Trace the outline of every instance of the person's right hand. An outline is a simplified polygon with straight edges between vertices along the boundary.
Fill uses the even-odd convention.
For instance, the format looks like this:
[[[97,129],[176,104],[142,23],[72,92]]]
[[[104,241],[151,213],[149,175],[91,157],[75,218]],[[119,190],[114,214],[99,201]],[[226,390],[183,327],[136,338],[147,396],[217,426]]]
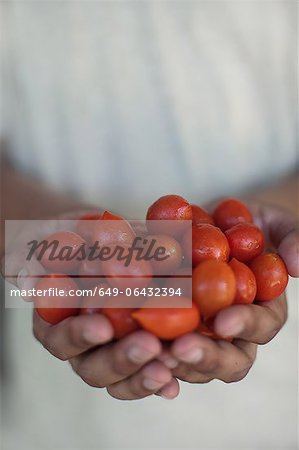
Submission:
[[[179,392],[179,385],[177,380],[173,377],[166,363],[155,360],[160,354],[162,350],[160,341],[149,333],[142,331],[136,332],[118,342],[113,342],[113,329],[107,318],[100,314],[75,316],[66,319],[56,325],[52,325],[44,321],[34,310],[33,319],[33,332],[38,341],[54,356],[65,361],[69,361],[74,370],[85,382],[94,387],[106,387],[109,394],[117,399],[137,399],[156,394],[169,398],[175,398]],[[15,231],[10,249],[5,256],[4,263],[6,279],[19,288],[25,290],[32,289],[36,282],[35,274],[42,276],[45,272],[40,263],[34,257],[27,263],[24,251],[20,253],[20,248],[24,247],[24,242],[28,242],[33,235],[37,238],[58,231],[61,224],[61,219],[72,219],[80,216],[83,212],[79,211],[59,217],[57,221],[43,222],[43,230],[38,222],[35,229],[31,228],[36,225],[32,223],[27,231],[20,222],[21,229]]]
[[[161,353],[161,342],[151,334],[144,331],[138,331],[117,342],[111,342],[113,338],[113,329],[107,318],[100,314],[76,316],[68,318],[56,325],[50,325],[39,316],[36,310],[33,315],[33,331],[35,336],[50,353],[61,360],[68,360],[76,373],[90,386],[101,388],[106,387],[109,394],[118,399],[126,400],[139,399],[153,394],[157,394],[170,399],[176,397],[179,392],[179,385],[177,380],[173,377],[169,368],[162,362],[155,360]]]

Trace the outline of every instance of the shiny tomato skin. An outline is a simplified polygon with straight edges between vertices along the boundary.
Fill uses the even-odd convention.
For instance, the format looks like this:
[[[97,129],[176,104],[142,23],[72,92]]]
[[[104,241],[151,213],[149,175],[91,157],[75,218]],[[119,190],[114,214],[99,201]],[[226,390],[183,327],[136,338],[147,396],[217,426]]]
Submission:
[[[183,222],[188,220],[192,221],[192,208],[188,201],[177,195],[165,195],[153,203],[148,209],[146,217],[148,230],[152,234],[166,234],[176,237],[180,236],[184,231],[188,225]],[[180,222],[174,222],[170,224],[166,231],[164,222],[158,224],[160,220],[164,221],[168,220],[173,221],[182,221]]]
[[[120,339],[135,331],[139,329],[140,327],[137,321],[132,317],[132,312],[136,310],[133,308],[102,308],[102,314],[109,319],[114,330],[114,335],[115,339]]]
[[[128,245],[132,243],[136,235],[128,221],[120,216],[114,215],[107,211],[105,211],[102,216],[102,220],[96,221],[94,228],[93,235],[93,242],[98,242],[98,246],[108,246],[112,244],[117,244],[121,245],[126,244]]]
[[[192,228],[192,265],[195,267],[202,262],[209,259],[214,259],[226,262],[229,258],[230,250],[227,239],[223,232],[218,228],[209,224],[202,224]],[[187,232],[183,239],[183,245],[184,253],[189,261],[191,260],[190,249],[190,233]]]
[[[214,219],[212,217],[205,209],[195,204],[191,204],[192,210],[192,224],[193,226],[197,226],[203,224],[208,224],[215,225]]]
[[[56,259],[49,259],[51,255],[53,249],[52,245],[45,251],[40,261],[44,268],[50,271],[55,272],[62,272],[66,274],[72,274],[77,268],[80,264],[80,256],[82,259],[82,255],[77,254],[80,248],[86,246],[86,241],[80,236],[76,233],[69,231],[63,231],[52,234],[45,239],[49,244],[54,241],[58,241],[57,251],[53,252],[54,257],[58,257],[59,253],[63,251],[63,256]],[[66,247],[70,247],[70,251],[66,253],[66,250],[61,250]]]
[[[241,223],[225,231],[225,234],[229,243],[232,258],[235,258],[242,262],[248,262],[258,256],[264,251],[265,245],[265,239],[262,230],[255,225],[250,223]]]
[[[229,265],[235,274],[237,286],[236,296],[234,300],[234,304],[251,304],[254,300],[256,296],[257,288],[256,280],[254,275],[251,269],[245,264],[241,262],[234,258],[229,262]]]
[[[253,219],[252,215],[248,208],[244,203],[237,199],[229,198],[230,199],[223,200],[216,208],[213,214],[213,218],[217,226],[223,231],[224,231],[240,223],[252,223]]]
[[[172,307],[174,299],[163,297],[163,305],[169,303],[170,306],[165,308],[159,308],[158,306],[161,300],[158,298],[153,298],[147,301],[144,307],[132,313],[132,317],[140,324],[142,328],[152,333],[159,338],[165,340],[171,340],[183,335],[196,329],[200,322],[200,315],[198,307],[193,302],[191,307]],[[190,300],[186,298],[180,297],[177,304],[183,306],[190,306]]]
[[[250,263],[250,267],[255,276],[257,284],[257,288],[256,301],[270,301],[280,296],[285,290],[287,286],[289,277],[286,266],[282,258],[278,254],[272,253],[267,253],[257,257]]]
[[[144,251],[144,255],[151,247],[150,256],[153,257],[159,248],[159,247],[164,249],[163,258],[168,258],[163,260],[158,260],[156,257],[150,260],[155,275],[170,275],[175,271],[181,266],[183,254],[181,246],[173,237],[165,235],[146,235],[147,244],[143,245]]]
[[[34,302],[35,309],[41,318],[53,325],[54,325],[71,316],[75,316],[79,313],[80,299],[76,297],[47,295],[49,296],[37,297]],[[51,274],[45,276],[36,283],[35,290],[47,290],[51,288],[62,290],[67,293],[71,290],[77,291],[78,286],[73,279],[63,274]],[[69,303],[69,307],[63,307]]]
[[[103,274],[107,278],[107,282],[113,287],[117,288],[121,291],[124,291],[127,287],[132,289],[137,288],[141,289],[147,287],[151,280],[153,275],[153,269],[150,262],[143,259],[139,261],[136,257],[136,252],[127,266],[125,260],[118,260],[118,254],[106,261],[101,261],[101,266]],[[124,256],[128,254],[130,246],[123,244],[122,248],[124,251]]]
[[[199,307],[201,314],[205,319],[213,317],[222,309],[231,305],[235,299],[236,291],[236,279],[234,273],[227,263],[219,260],[211,259],[202,262],[193,270],[193,299]]]
[[[91,243],[92,241],[93,235],[94,221],[103,219],[102,218],[102,214],[98,212],[92,212],[82,215],[79,219],[76,227],[76,231],[79,236],[80,236],[86,241]]]

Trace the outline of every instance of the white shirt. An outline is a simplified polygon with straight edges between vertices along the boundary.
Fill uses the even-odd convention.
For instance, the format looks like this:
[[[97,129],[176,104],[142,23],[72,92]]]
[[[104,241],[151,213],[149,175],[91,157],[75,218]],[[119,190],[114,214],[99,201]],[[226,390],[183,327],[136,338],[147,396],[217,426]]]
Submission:
[[[140,218],[153,200],[166,193],[178,193],[193,201],[202,202],[218,195],[231,195],[249,187],[269,182],[293,168],[296,163],[295,131],[296,109],[296,2],[219,1],[215,2],[187,1],[10,1],[1,4],[1,28],[3,94],[2,131],[11,145],[12,157],[17,165],[53,186],[64,188],[99,206]],[[154,397],[136,402],[119,402],[108,397],[105,391],[89,388],[62,363],[52,357],[32,338],[29,311],[12,311],[8,341],[10,347],[12,380],[5,411],[9,420],[4,437],[5,448],[28,450],[64,450],[189,448],[223,450],[296,449],[296,308],[293,301],[290,308],[290,321],[274,342],[260,349],[256,364],[245,381],[229,386],[217,381],[207,385],[182,385],[182,396],[172,403]]]

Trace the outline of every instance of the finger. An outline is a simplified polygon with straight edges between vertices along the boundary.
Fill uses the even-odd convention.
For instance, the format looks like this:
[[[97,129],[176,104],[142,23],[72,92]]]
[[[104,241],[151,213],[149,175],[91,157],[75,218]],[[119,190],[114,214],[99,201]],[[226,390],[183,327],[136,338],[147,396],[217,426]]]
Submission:
[[[254,217],[254,221],[263,229],[267,237],[284,260],[290,275],[294,277],[299,277],[299,224],[295,217],[287,210],[268,205],[262,205],[258,203],[251,203],[249,205]]]
[[[177,397],[179,395],[180,391],[180,386],[178,381],[176,378],[172,378],[170,382],[165,385],[162,389],[155,394],[155,395],[160,396],[166,399],[173,399]]]
[[[140,399],[152,395],[168,385],[172,379],[171,371],[165,367],[161,362],[154,361],[142,368],[139,372],[124,380],[106,387],[108,392],[112,397],[122,400],[127,400]]]
[[[149,333],[144,331],[137,331],[117,342],[72,359],[71,362],[73,368],[86,383],[95,387],[105,387],[125,379],[137,372],[147,363],[158,356],[161,351],[161,343],[156,337]]]
[[[161,361],[165,366],[171,369],[173,369],[178,366],[178,362],[171,354],[170,350],[166,347],[165,347],[159,355],[158,354],[157,360]]]
[[[179,378],[190,382],[203,383],[210,381],[215,378],[228,382],[237,381],[244,377],[251,367],[256,357],[256,345],[251,343],[245,342],[243,346],[236,345],[222,340],[218,341],[214,341],[206,337],[194,333],[185,336],[176,340],[172,348],[172,352],[181,363],[177,368],[173,370],[173,375]]]
[[[50,325],[40,317],[36,311],[34,311],[33,320],[33,332],[35,336],[51,354],[62,360],[67,360],[84,352],[97,345],[105,344],[113,339],[113,329],[108,319],[103,316],[98,314],[85,316],[85,315],[67,318],[56,325]]]
[[[213,325],[215,332],[221,336],[227,336],[236,337],[259,344],[264,344],[270,341],[282,327],[286,321],[287,317],[287,305],[285,295],[283,295],[272,301],[248,305],[235,305],[219,312],[216,317]]]
[[[289,232],[281,241],[278,247],[278,253],[283,259],[287,267],[289,275],[298,279],[299,275],[299,227]]]

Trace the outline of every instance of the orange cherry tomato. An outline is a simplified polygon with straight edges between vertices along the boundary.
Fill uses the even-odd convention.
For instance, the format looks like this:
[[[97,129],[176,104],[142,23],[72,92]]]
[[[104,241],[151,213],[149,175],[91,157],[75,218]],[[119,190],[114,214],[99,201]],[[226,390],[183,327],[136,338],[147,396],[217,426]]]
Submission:
[[[120,339],[133,332],[139,329],[140,327],[138,323],[132,316],[132,313],[136,310],[133,308],[102,308],[102,314],[108,318],[111,323],[114,330],[114,336],[116,339]]]
[[[223,201],[217,206],[213,214],[214,221],[219,228],[224,231],[240,223],[251,223],[253,220],[251,213],[245,204],[240,201],[236,199],[231,198]]]
[[[233,304],[251,304],[254,300],[256,296],[257,289],[256,280],[254,275],[251,269],[245,264],[241,262],[234,258],[229,262],[229,265],[232,269],[235,275],[236,279],[237,287],[236,296]]]
[[[210,216],[206,210],[197,205],[193,204],[191,205],[192,209],[192,222],[193,226],[197,226],[201,224],[208,224],[215,225],[214,219]]]
[[[175,237],[179,236],[183,233],[187,226],[184,221],[188,220],[192,221],[192,208],[188,201],[177,195],[167,195],[160,198],[151,205],[148,210],[146,215],[148,231],[152,234],[167,234]],[[160,220],[164,221],[166,220],[177,221],[181,221],[172,223],[166,227],[163,222],[159,224]]]
[[[270,301],[280,296],[285,290],[287,286],[289,277],[285,263],[279,255],[274,253],[268,253],[259,256],[250,262],[250,267],[256,277],[257,289],[256,300],[261,301]]]
[[[158,255],[152,259],[150,261],[155,275],[169,275],[179,268],[182,262],[182,258],[183,254],[182,249],[180,245],[173,237],[165,235],[146,235],[147,244],[143,245],[145,255],[147,251],[150,251],[150,256]],[[159,249],[163,250],[163,254],[159,257],[158,253]],[[160,257],[163,259],[159,260]]]
[[[203,261],[209,259],[214,259],[224,261],[228,261],[230,250],[227,239],[223,232],[218,228],[209,224],[203,224],[192,228],[192,265],[196,266]],[[187,232],[183,239],[183,245],[184,253],[189,261],[191,260],[190,249],[191,249],[190,242],[190,233]]]
[[[131,244],[136,236],[129,222],[120,216],[113,215],[107,211],[105,211],[102,216],[102,220],[96,221],[95,223],[93,235],[93,242],[98,242],[100,246],[108,246],[112,244],[116,243],[120,245],[127,244]]]
[[[84,215],[81,216],[78,221],[76,229],[76,232],[86,240],[84,241],[90,242],[92,241],[93,235],[94,221],[103,219],[101,214],[97,212],[92,212],[94,213],[88,213]]]
[[[153,274],[153,270],[150,262],[143,259],[139,260],[136,257],[136,253],[133,253],[132,257],[128,265],[126,265],[126,259],[118,260],[119,254],[117,254],[109,259],[101,262],[102,271],[104,276],[106,276],[108,283],[113,287],[117,287],[121,292],[128,288],[132,289],[137,288],[141,289],[145,287],[150,283]],[[124,255],[128,255],[130,247],[123,244],[122,247]]]
[[[144,307],[132,313],[132,317],[140,324],[142,328],[152,333],[156,336],[164,340],[171,340],[183,335],[196,329],[200,321],[200,314],[196,305],[192,303],[192,307],[189,307],[190,303],[189,299],[181,297],[177,301],[172,297],[164,297],[162,305],[169,305],[169,307],[158,308],[162,300],[158,298],[152,298],[145,303]],[[177,303],[178,307],[173,307],[174,301]]]
[[[58,323],[71,316],[76,316],[79,312],[80,299],[74,295],[79,286],[69,277],[63,274],[51,274],[45,276],[37,282],[35,289],[37,290],[45,291],[44,296],[37,296],[34,302],[35,309],[41,318],[53,325]]]
[[[86,244],[85,240],[75,233],[70,231],[63,231],[52,234],[45,239],[49,245],[41,257],[40,261],[44,268],[48,269],[49,271],[62,272],[66,274],[72,274],[79,265],[82,259],[82,255],[80,252],[80,247],[84,248]],[[39,248],[37,251],[37,257],[39,256]]]
[[[265,241],[264,236],[262,230],[253,224],[247,223],[241,223],[225,231],[225,234],[228,240],[231,252],[231,256],[237,259],[242,262],[247,262],[251,260],[259,255],[264,251],[265,245]]]
[[[220,260],[210,259],[203,262],[196,267],[193,272],[193,299],[199,307],[201,313],[204,318],[209,318],[214,316],[220,310],[231,305],[235,299],[236,291],[236,279],[234,273],[228,264]]]
[[[81,315],[90,315],[102,313],[101,312],[105,302],[106,296],[99,296],[99,295],[95,297],[92,296],[88,296],[84,297],[81,303],[80,314]],[[104,292],[108,289],[109,289],[109,285],[106,283],[101,283],[96,286],[97,288],[97,294],[101,288],[105,291]]]

